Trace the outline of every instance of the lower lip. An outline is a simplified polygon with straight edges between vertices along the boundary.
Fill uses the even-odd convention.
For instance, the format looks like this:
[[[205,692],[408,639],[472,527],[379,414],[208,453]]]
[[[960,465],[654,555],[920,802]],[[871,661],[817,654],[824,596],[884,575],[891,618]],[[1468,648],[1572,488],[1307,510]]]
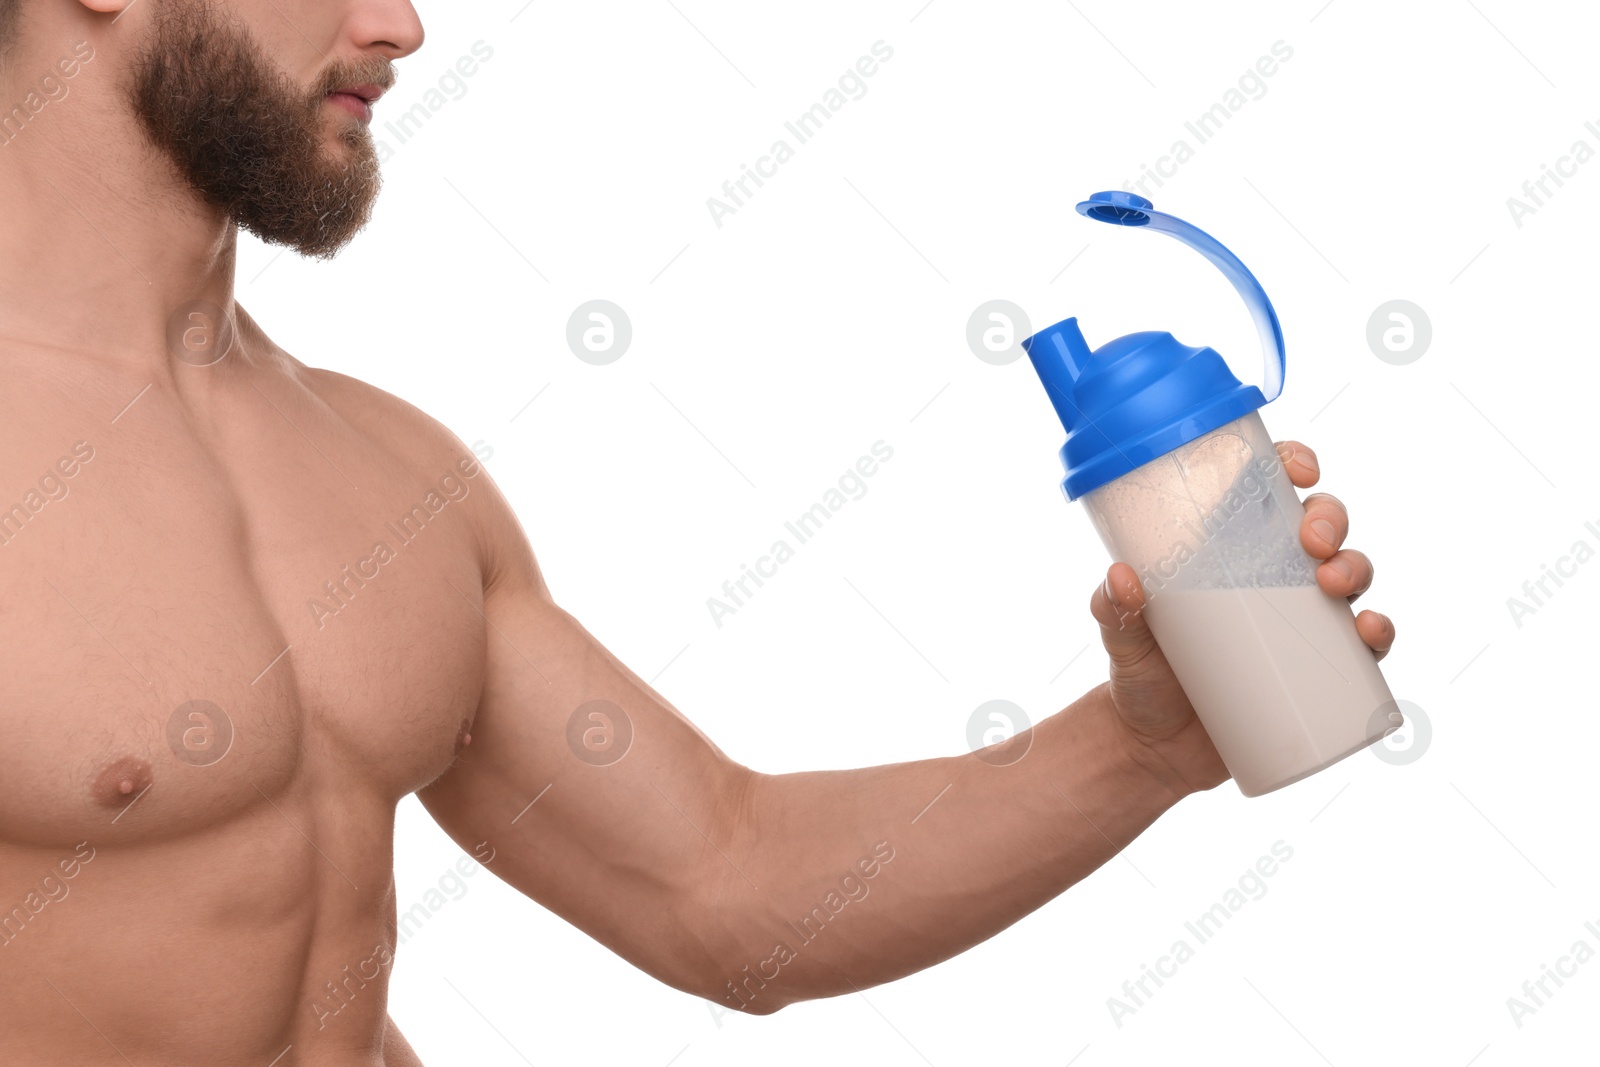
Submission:
[[[371,105],[364,98],[348,93],[337,92],[328,95],[329,101],[346,110],[365,123],[370,123],[373,116]]]

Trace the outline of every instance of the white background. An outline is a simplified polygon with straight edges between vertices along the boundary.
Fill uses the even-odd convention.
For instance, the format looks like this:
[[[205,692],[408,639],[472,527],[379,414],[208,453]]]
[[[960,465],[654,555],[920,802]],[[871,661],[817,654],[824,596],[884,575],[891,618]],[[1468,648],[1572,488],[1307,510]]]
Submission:
[[[1258,373],[1249,320],[1214,270],[1175,243],[1088,223],[1072,202],[1136,177],[1182,137],[1196,150],[1152,199],[1217,235],[1254,269],[1277,306],[1290,345],[1287,392],[1264,412],[1270,429],[1313,445],[1380,577],[1366,602],[1396,618],[1402,637],[1384,672],[1433,726],[1425,751],[1401,767],[1364,753],[1283,792],[1246,801],[1231,784],[1183,802],[1108,866],[987,944],[900,983],[763,1017],[712,1016],[481,871],[399,951],[390,1009],[429,1064],[1131,1064],[1182,1062],[1477,1065],[1592,1062],[1600,961],[1588,963],[1518,1028],[1505,1002],[1600,922],[1595,835],[1594,624],[1600,562],[1586,564],[1518,627],[1506,602],[1581,539],[1600,549],[1600,508],[1588,442],[1598,384],[1592,325],[1600,161],[1584,165],[1518,226],[1506,202],[1581,139],[1600,150],[1594,15],[1584,4],[1441,3],[979,4],[964,0],[768,5],[682,0],[598,4],[497,0],[420,8],[430,33],[373,127],[394,149],[375,223],[339,260],[313,265],[252,242],[239,265],[240,300],[289,351],[407,397],[492,454],[486,465],[522,517],[557,599],[736,758],[764,772],[867,765],[963,751],[968,714],[994,697],[1049,715],[1106,676],[1086,603],[1107,562],[1086,518],[1059,495],[1061,430],[1026,359],[994,367],[967,348],[966,320],[984,300],[1013,300],[1038,327],[1077,314],[1092,345],[1135,329],[1164,329],[1223,351],[1244,376]],[[880,438],[895,450],[868,487],[719,630],[705,603]],[[880,39],[894,57],[720,229],[705,202],[756,158]],[[1294,856],[1150,1001],[1116,1025],[1106,1001],[1159,956],[1280,839]],[[411,799],[399,818],[399,907],[417,903],[461,855]],[[595,297],[625,308],[634,340],[615,364],[590,366],[566,347],[568,315]],[[1365,340],[1373,309],[1398,297],[1426,310],[1433,341],[1410,365],[1381,362]],[[405,145],[383,129],[481,39],[495,54]],[[1293,55],[1205,145],[1184,130],[1281,39]]]

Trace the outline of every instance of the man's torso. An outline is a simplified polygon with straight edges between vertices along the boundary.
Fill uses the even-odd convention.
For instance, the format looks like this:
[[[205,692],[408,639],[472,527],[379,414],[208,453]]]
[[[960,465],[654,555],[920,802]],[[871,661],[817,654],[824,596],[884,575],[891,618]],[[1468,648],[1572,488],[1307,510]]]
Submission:
[[[382,1063],[387,981],[395,945],[392,828],[397,800],[439,776],[453,760],[482,688],[485,630],[481,615],[481,502],[490,492],[469,453],[408,406],[353,380],[283,362],[174,368],[179,380],[27,353],[5,355],[6,395],[0,402],[0,716],[0,968],[8,1019],[0,1029],[0,1063],[159,1064],[272,1061],[347,1067]]]

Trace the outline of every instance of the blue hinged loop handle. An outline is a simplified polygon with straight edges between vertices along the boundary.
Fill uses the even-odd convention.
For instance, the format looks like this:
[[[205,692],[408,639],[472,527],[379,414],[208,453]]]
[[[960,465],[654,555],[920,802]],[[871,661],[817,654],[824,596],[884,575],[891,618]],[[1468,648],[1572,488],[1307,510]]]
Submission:
[[[1264,369],[1262,391],[1267,401],[1275,399],[1282,390],[1286,365],[1285,345],[1279,320],[1260,283],[1231,251],[1204,231],[1176,217],[1154,210],[1151,200],[1126,191],[1106,191],[1096,193],[1076,206],[1077,211],[1088,218],[1114,225],[1145,228],[1166,234],[1197,251],[1219,269],[1241,296],[1255,323],[1263,347]]]

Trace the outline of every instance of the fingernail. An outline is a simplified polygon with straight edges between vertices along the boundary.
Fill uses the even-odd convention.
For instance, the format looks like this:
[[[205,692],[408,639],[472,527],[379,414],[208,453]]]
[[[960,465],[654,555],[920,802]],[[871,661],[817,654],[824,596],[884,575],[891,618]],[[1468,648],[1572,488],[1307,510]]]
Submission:
[[[1330,521],[1322,518],[1312,519],[1310,524],[1312,531],[1329,545],[1336,545],[1337,530]]]
[[[1327,561],[1326,565],[1334,569],[1339,576],[1346,581],[1353,580],[1353,572],[1349,563],[1345,560],[1341,558],[1334,558]]]
[[[1108,600],[1114,609],[1120,610],[1121,606],[1121,602],[1116,592],[1115,587],[1109,576],[1104,581],[1103,586]]]
[[[1312,453],[1309,452],[1300,454],[1299,459],[1313,474],[1319,474],[1320,470],[1319,465],[1315,457]]]

